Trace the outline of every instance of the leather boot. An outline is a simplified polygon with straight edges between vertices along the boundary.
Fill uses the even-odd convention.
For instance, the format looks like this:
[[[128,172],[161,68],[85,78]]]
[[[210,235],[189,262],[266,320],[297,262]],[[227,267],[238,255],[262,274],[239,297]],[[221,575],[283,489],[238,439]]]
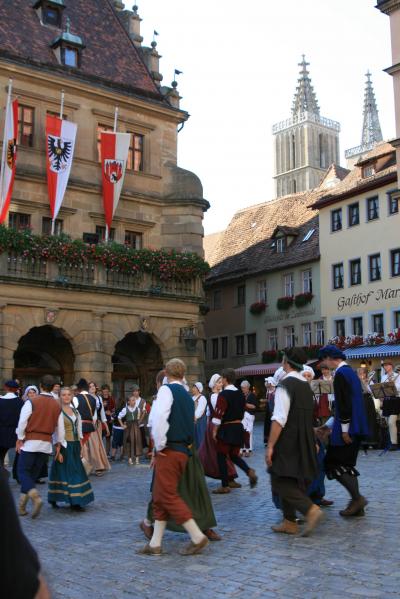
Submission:
[[[340,511],[339,514],[343,517],[351,517],[357,515],[360,511],[364,509],[368,502],[366,498],[362,496],[355,500],[351,500],[346,509]]]
[[[273,526],[270,528],[274,531],[272,532],[294,535],[298,534],[299,530],[298,524],[295,522],[290,521],[286,519],[284,519],[281,524]]]
[[[241,488],[242,486],[242,485],[234,480],[232,480],[228,482],[229,489],[230,488]]]
[[[250,487],[253,488],[257,485],[258,479],[258,478],[254,469],[250,468],[247,474],[250,482]]]
[[[23,492],[20,496],[19,501],[19,510],[18,508],[19,514],[20,516],[24,516],[28,514],[26,507],[29,497],[27,494],[23,494]]]
[[[305,537],[310,535],[312,531],[316,528],[322,519],[323,519],[324,515],[321,509],[317,506],[314,503],[309,510],[306,515],[306,525],[301,535],[301,536]]]
[[[33,519],[39,516],[42,506],[43,502],[36,488],[29,490],[28,495],[31,499],[33,504],[33,509],[31,515]]]

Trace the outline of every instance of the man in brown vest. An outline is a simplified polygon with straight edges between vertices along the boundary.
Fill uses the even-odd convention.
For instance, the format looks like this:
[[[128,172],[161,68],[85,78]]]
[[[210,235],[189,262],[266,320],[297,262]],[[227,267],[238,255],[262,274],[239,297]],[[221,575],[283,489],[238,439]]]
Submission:
[[[42,505],[42,500],[35,486],[36,481],[47,458],[53,452],[52,441],[52,434],[56,434],[57,441],[56,446],[56,456],[59,454],[61,444],[65,446],[65,434],[63,417],[60,406],[51,393],[54,383],[54,377],[45,374],[40,381],[40,393],[31,400],[27,399],[21,411],[17,431],[17,439],[16,449],[20,455],[18,466],[18,476],[21,483],[21,494],[19,504],[19,512],[21,516],[27,515],[26,506],[30,497],[34,506],[31,515],[34,519],[39,515]]]

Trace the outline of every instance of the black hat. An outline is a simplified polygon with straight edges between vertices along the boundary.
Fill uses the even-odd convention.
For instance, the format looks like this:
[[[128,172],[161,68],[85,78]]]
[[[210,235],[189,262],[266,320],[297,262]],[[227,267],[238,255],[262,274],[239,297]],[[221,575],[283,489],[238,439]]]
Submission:
[[[332,344],[330,344],[325,346],[320,349],[318,355],[319,359],[323,359],[327,358],[336,359],[346,360],[346,355],[336,346]]]
[[[82,378],[78,381],[77,386],[77,388],[83,390],[88,390],[89,387],[88,384],[87,380],[83,378]]]
[[[5,388],[6,387],[12,389],[18,389],[20,385],[19,384],[17,381],[13,380],[9,380],[4,383]]]

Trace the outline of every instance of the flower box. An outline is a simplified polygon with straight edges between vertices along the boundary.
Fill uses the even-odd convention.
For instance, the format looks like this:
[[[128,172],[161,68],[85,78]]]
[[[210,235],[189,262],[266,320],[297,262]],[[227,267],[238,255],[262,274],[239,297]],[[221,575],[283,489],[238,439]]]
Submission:
[[[249,309],[251,314],[256,315],[261,313],[265,311],[267,307],[266,303],[262,301],[252,303]]]
[[[293,296],[284,296],[286,297],[282,297],[277,300],[277,309],[280,310],[288,310],[293,304],[294,300]]]
[[[275,350],[266,350],[262,352],[262,362],[265,363],[272,363],[277,361],[278,357],[278,352]]]
[[[305,293],[301,293],[296,295],[294,299],[295,306],[299,308],[304,306],[311,302],[314,296],[311,292],[307,292]]]

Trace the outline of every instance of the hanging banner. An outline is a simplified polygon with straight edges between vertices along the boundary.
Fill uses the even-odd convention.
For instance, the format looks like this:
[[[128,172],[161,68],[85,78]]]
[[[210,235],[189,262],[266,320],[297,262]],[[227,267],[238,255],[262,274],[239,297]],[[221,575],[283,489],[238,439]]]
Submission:
[[[6,110],[1,167],[0,176],[0,224],[4,222],[7,216],[15,177],[16,167],[18,129],[18,100],[11,101],[11,86],[10,84]]]
[[[101,155],[102,169],[103,199],[106,228],[106,239],[108,239],[108,235],[119,200],[123,185],[130,144],[131,136],[129,133],[117,133],[105,131],[101,133]]]
[[[53,225],[61,207],[67,186],[71,168],[73,157],[77,128],[76,124],[51,115],[47,115],[46,122],[47,173],[48,193]]]

